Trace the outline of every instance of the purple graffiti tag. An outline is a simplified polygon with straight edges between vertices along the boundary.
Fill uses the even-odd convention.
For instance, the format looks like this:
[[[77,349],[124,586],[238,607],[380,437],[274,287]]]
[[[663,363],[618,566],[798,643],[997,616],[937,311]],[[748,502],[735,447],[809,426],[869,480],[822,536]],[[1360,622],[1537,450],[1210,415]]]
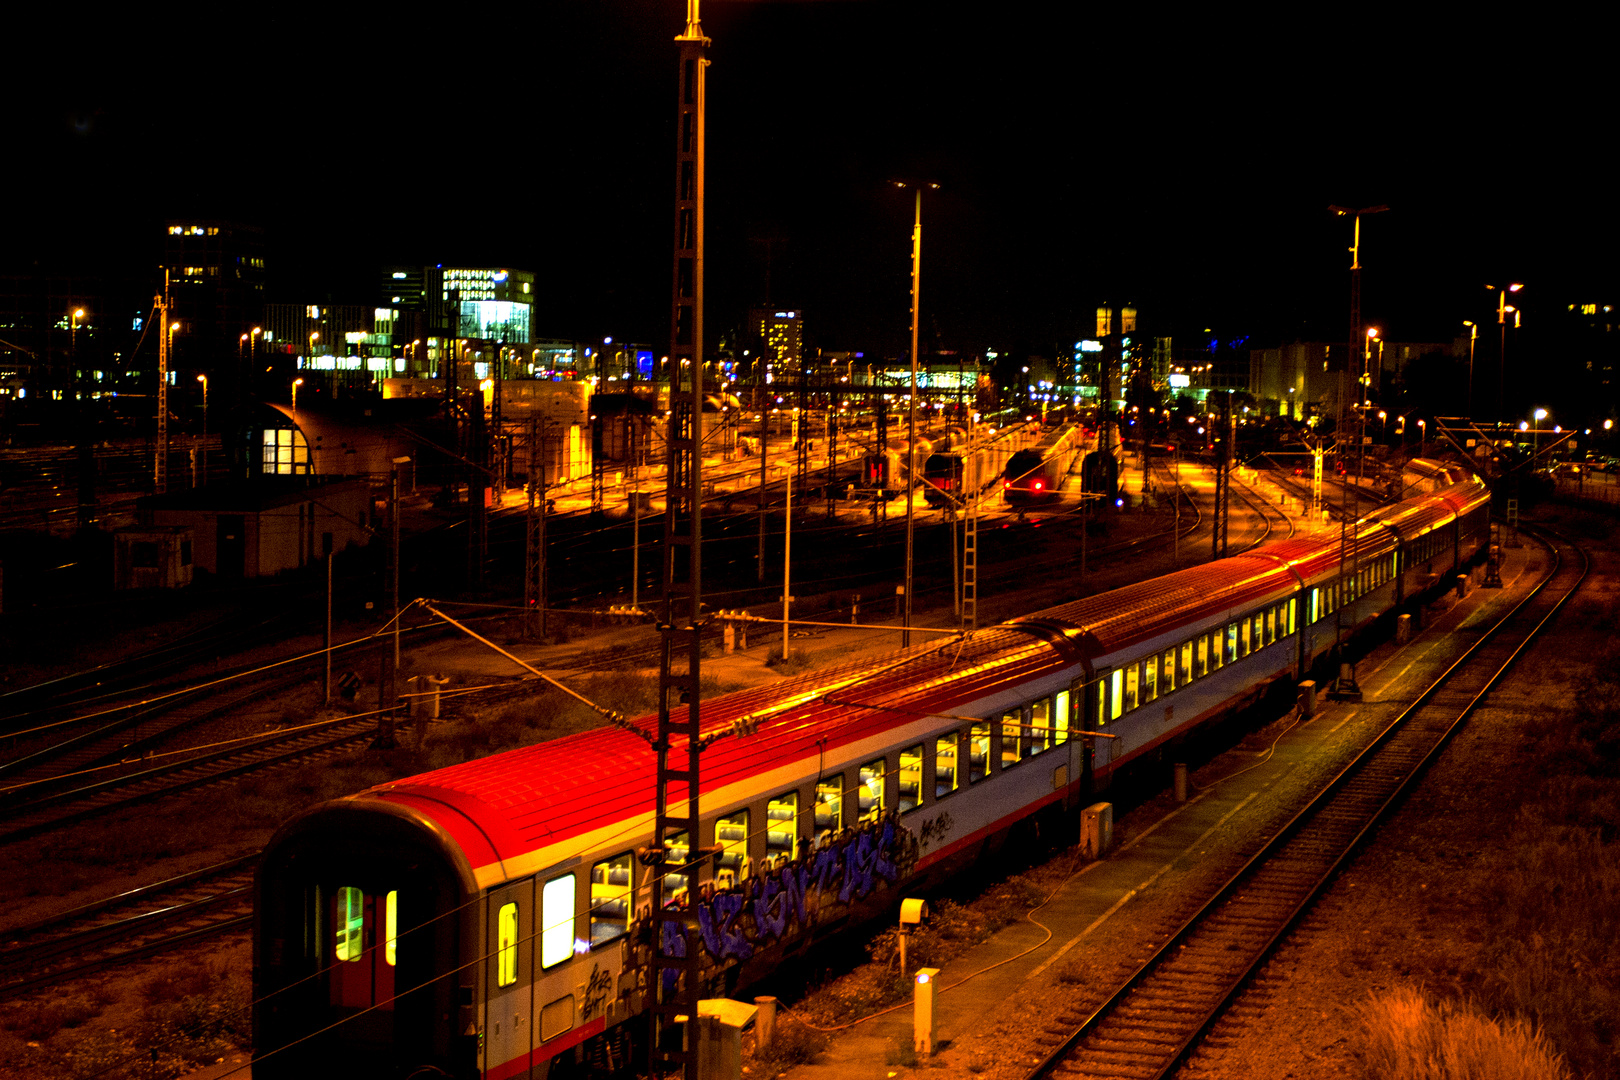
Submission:
[[[790,909],[785,889],[777,875],[770,875],[760,880],[753,902],[754,919],[759,937],[767,941],[777,940],[785,933],[789,923]]]
[[[891,884],[898,883],[899,872],[894,859],[894,852],[896,844],[896,824],[892,821],[886,821],[878,839],[872,867],[875,873]]]
[[[667,956],[684,958],[686,954],[686,937],[680,922],[662,922],[660,934],[663,953]],[[680,975],[680,969],[672,967],[664,967],[661,972],[663,991],[666,996],[673,993]]]
[[[717,892],[712,899],[697,906],[696,912],[699,929],[705,946],[716,959],[745,959],[752,955],[753,948],[735,919],[743,913],[745,898],[739,892]]]
[[[831,891],[833,885],[838,882],[844,871],[844,848],[851,845],[846,841],[840,844],[829,844],[817,849],[811,857],[808,873],[809,883],[814,885],[818,891],[824,894]]]

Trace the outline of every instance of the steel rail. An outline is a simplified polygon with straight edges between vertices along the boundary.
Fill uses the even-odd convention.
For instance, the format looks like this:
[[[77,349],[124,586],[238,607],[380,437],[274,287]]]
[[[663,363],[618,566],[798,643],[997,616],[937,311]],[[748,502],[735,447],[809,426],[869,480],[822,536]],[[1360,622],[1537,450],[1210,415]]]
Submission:
[[[1563,554],[1547,544],[1557,561],[1544,578],[1442,673],[1251,858],[1071,1034],[1028,1074],[1031,1080],[1045,1077],[1067,1064],[1072,1072],[1111,1072],[1143,1077],[1165,1077],[1177,1069],[1354,853],[1412,789],[1452,737],[1585,580],[1590,565],[1579,546],[1568,545],[1582,560],[1576,580],[1557,596],[1477,690],[1426,747],[1395,747],[1397,737],[1410,733],[1416,741],[1425,733],[1408,722],[1488,647],[1501,644],[1507,629],[1563,573]],[[1130,1008],[1149,1009],[1154,993],[1177,1002],[1174,1019],[1163,1020],[1164,1011],[1131,1029]],[[1084,1048],[1100,1058],[1091,1070],[1069,1060]],[[1358,826],[1331,821],[1335,809],[1360,819]],[[1312,826],[1341,835],[1314,838],[1307,832]],[[1356,790],[1356,783],[1384,784],[1374,792]],[[1263,910],[1267,903],[1285,903],[1282,912]],[[1325,857],[1319,849],[1331,842],[1336,855]],[[1364,807],[1342,807],[1359,799]],[[1235,971],[1229,960],[1237,952]]]

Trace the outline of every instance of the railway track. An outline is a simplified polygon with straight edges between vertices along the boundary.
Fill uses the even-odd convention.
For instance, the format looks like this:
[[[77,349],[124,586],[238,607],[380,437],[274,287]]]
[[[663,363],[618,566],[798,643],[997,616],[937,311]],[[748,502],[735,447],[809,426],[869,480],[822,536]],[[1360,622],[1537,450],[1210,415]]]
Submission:
[[[128,891],[49,918],[0,932],[0,999],[25,994],[175,948],[211,942],[221,934],[246,931],[252,921],[252,878],[257,852]]]
[[[14,842],[91,818],[124,810],[267,769],[324,759],[344,752],[375,736],[378,726],[376,716],[365,714],[309,724],[289,732],[271,733],[248,743],[241,743],[172,763],[152,766],[130,774],[95,781],[29,798],[23,788],[16,803],[0,814],[0,844]]]
[[[1250,979],[1381,821],[1389,814],[1522,652],[1585,579],[1587,562],[1581,549],[1553,537],[1547,541],[1554,564],[1545,578],[1395,718],[1385,730],[1197,911],[1104,1002],[1089,1015],[1060,1016],[1062,1026],[1076,1025],[1066,1038],[1054,1033],[1055,1048],[1029,1074],[1030,1080],[1053,1076],[1158,1078],[1176,1074],[1217,1019],[1243,995]]]

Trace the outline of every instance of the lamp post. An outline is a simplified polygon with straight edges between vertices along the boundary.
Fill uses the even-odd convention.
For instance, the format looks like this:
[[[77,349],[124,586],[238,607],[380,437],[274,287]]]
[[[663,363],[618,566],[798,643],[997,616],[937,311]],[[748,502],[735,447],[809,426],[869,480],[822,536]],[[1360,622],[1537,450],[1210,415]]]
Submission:
[[[1506,316],[1510,311],[1516,314],[1515,325],[1518,325],[1516,309],[1507,303],[1506,298],[1509,293],[1517,293],[1524,287],[1522,283],[1512,283],[1504,287],[1489,285],[1485,286],[1488,291],[1495,291],[1498,295],[1498,320],[1500,331],[1499,358],[1499,375],[1497,413],[1499,418],[1504,417],[1505,363]]]
[[[298,387],[302,385],[304,380],[300,377],[294,379],[291,385],[291,409],[295,414],[297,410],[297,395]]]
[[[1539,437],[1542,423],[1549,415],[1548,410],[1544,408],[1536,408],[1534,412],[1535,427],[1532,433],[1533,437],[1533,461],[1539,457]]]
[[[1348,249],[1352,256],[1351,275],[1351,301],[1349,349],[1353,351],[1361,335],[1360,295],[1361,291],[1359,255],[1360,216],[1389,211],[1388,205],[1380,204],[1357,209],[1334,205],[1327,208],[1337,216],[1351,216],[1353,220],[1353,245]],[[1337,421],[1342,430],[1344,416],[1344,396],[1341,383],[1340,406]],[[1345,368],[1347,374],[1350,360],[1347,355]]]
[[[201,472],[205,483],[206,481],[206,447],[207,425],[208,389],[208,378],[206,374],[198,374],[197,379],[202,386],[202,442],[199,453]]]
[[[1467,392],[1467,396],[1465,400],[1465,414],[1471,416],[1472,412],[1472,394],[1475,347],[1478,335],[1478,326],[1473,320],[1464,320],[1463,325],[1469,328],[1469,358]]]
[[[900,188],[912,187],[915,191],[912,260],[911,332],[911,352],[908,418],[906,533],[902,647],[909,646],[911,637],[914,554],[914,505],[916,470],[916,410],[918,371],[918,348],[920,305],[921,200],[924,186],[936,191],[939,187],[937,183],[896,181]]]

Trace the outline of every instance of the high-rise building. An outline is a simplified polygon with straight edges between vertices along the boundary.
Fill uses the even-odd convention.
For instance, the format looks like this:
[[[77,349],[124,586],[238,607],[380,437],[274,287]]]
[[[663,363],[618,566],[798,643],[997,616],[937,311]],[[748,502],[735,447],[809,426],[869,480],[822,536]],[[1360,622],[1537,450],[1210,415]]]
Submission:
[[[748,321],[748,339],[757,342],[763,353],[768,368],[765,374],[774,376],[776,372],[789,371],[797,372],[803,359],[803,311],[756,308],[750,310]]]
[[[165,225],[163,268],[168,271],[172,320],[181,324],[175,335],[173,365],[218,375],[226,374],[240,354],[241,335],[262,324],[265,299],[264,233],[257,227],[222,221],[188,219],[172,220]]]

